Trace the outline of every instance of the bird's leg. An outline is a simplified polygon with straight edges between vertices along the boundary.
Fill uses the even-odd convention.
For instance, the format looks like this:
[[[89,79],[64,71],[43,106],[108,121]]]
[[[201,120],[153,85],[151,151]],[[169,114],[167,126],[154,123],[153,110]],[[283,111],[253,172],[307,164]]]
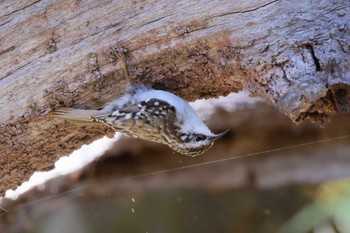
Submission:
[[[117,57],[120,63],[122,69],[124,73],[125,78],[130,82],[131,82],[131,81],[127,67],[125,59],[125,54],[127,53],[127,49],[125,48],[119,48],[115,49],[116,54],[115,54]]]

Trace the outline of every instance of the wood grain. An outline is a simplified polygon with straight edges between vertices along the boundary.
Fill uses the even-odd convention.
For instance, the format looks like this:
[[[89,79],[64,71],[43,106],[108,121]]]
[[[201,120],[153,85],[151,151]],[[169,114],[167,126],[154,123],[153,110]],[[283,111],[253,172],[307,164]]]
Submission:
[[[233,1],[225,0],[217,2],[208,0],[186,1],[126,1],[67,1],[0,1],[0,8],[0,194],[24,181],[36,170],[49,170],[58,158],[85,144],[106,134],[113,134],[106,128],[88,128],[64,129],[62,121],[52,120],[45,115],[52,110],[61,107],[98,108],[122,94],[126,83],[113,50],[123,47],[128,49],[127,61],[132,80],[173,92],[189,101],[201,98],[216,97],[247,88],[253,95],[263,97],[294,121],[300,121],[306,118],[322,121],[330,115],[340,112],[349,112],[350,54],[350,3],[344,0],[324,1],[309,1],[265,0]]]

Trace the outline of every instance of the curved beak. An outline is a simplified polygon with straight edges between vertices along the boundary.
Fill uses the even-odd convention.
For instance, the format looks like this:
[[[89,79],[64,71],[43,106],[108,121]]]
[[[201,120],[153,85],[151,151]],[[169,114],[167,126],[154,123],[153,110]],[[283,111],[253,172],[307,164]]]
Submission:
[[[216,134],[213,136],[210,137],[215,140],[216,140],[222,137],[227,134],[230,130],[228,129],[218,134]]]

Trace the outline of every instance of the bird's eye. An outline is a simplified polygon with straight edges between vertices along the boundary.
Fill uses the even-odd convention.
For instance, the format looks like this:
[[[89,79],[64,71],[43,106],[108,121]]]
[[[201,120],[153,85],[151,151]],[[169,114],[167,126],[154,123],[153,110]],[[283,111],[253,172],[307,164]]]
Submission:
[[[196,140],[196,142],[202,141],[206,139],[207,138],[203,135],[198,135],[200,136],[197,136],[195,140]]]

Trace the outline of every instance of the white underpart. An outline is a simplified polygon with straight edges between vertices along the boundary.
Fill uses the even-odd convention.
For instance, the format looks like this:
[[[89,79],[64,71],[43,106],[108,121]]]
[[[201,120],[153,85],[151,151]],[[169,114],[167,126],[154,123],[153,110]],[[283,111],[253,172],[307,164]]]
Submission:
[[[129,102],[133,103],[137,103],[148,100],[154,98],[159,99],[165,101],[176,108],[177,115],[178,119],[182,120],[183,122],[181,131],[185,133],[186,132],[199,133],[199,134],[212,135],[212,133],[209,129],[203,122],[201,118],[196,114],[188,103],[179,97],[169,92],[160,90],[156,90],[144,88],[140,88],[134,95],[127,94],[116,100],[106,105],[107,106],[100,111],[105,112],[109,112],[113,110],[116,106],[120,107],[123,106]],[[154,104],[157,105],[157,102]]]
[[[183,132],[190,132],[208,135],[212,134],[208,127],[204,124],[202,120],[194,111],[188,103],[179,97],[169,92],[158,90],[150,90],[142,93],[138,96],[139,100],[145,100],[149,99],[154,98],[160,99],[166,102],[175,107],[177,114],[178,119],[181,119],[183,122],[181,130]]]

